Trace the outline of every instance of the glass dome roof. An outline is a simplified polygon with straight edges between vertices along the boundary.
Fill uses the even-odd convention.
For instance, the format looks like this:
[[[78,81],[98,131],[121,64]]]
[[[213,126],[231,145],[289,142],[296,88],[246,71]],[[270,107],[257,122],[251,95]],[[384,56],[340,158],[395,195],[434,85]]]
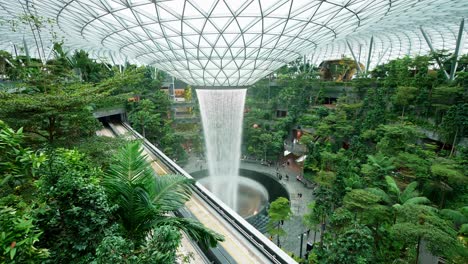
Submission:
[[[23,47],[26,42],[29,48],[42,47],[34,51],[45,58],[49,56],[53,37],[63,38],[68,48],[81,48],[90,52],[97,58],[108,58],[117,63],[128,60],[134,63],[153,65],[195,86],[244,86],[249,85],[285,64],[302,56],[311,54],[309,59],[316,63],[324,59],[332,59],[350,55],[350,47],[363,64],[366,60],[371,38],[373,35],[373,49],[370,66],[403,55],[426,54],[429,48],[422,35],[421,26],[429,37],[435,49],[454,50],[460,22],[468,13],[468,2],[464,0],[245,0],[226,1],[216,0],[70,0],[0,0],[0,49],[12,50],[13,44]],[[26,13],[45,20],[38,29],[27,22],[13,23]]]

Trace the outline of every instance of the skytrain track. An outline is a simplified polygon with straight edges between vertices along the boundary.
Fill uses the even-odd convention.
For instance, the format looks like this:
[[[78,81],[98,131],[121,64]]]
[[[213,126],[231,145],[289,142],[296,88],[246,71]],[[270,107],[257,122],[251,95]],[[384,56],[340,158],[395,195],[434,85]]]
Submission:
[[[274,263],[283,264],[296,262],[256,229],[217,198],[199,183],[193,185],[193,191],[191,199],[186,203],[185,207],[177,212],[178,216],[195,218],[206,226],[225,236],[225,241],[218,244],[217,248],[203,249],[203,253],[208,257],[210,262],[219,263]],[[108,123],[111,132],[118,136],[122,136],[128,139],[137,139],[142,141],[142,144],[152,166],[158,175],[171,174],[179,174],[191,179],[194,179],[173,161],[137,132],[127,123],[115,123]],[[106,131],[101,134],[108,134],[110,131]],[[194,248],[195,252],[200,250]]]

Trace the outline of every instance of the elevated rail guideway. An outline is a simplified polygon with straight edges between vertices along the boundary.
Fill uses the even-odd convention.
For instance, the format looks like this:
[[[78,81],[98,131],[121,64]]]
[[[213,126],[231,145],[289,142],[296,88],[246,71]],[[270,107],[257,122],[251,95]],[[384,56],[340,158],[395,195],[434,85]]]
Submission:
[[[199,183],[193,185],[193,192],[192,197],[186,204],[185,209],[177,213],[184,217],[193,217],[208,227],[225,236],[225,241],[220,243],[218,247],[205,252],[209,259],[217,263],[288,263],[297,263],[273,243],[236,213],[224,204]],[[180,174],[189,178],[193,178],[157,148],[144,138],[126,123],[108,123],[110,129],[103,129],[97,133],[106,136],[118,135],[130,139],[137,139],[142,140],[144,149],[149,158],[153,169],[160,175],[171,173]],[[185,240],[187,250],[191,251],[198,255],[202,254],[199,248],[195,247]],[[204,259],[204,255],[199,258]]]

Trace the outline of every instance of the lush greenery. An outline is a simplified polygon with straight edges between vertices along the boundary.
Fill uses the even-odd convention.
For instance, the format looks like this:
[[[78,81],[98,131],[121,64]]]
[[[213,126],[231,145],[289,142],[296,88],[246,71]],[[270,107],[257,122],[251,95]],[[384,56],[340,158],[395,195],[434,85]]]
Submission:
[[[272,236],[277,236],[276,244],[281,247],[280,240],[280,236],[284,236],[287,234],[282,227],[284,221],[289,219],[293,215],[290,206],[290,201],[286,198],[280,197],[273,201],[270,205],[268,209],[269,223],[268,221],[267,227],[268,233]]]
[[[449,65],[452,59],[444,53],[412,58],[406,57],[381,65],[366,76],[359,76],[350,82],[327,82],[320,79],[317,68],[297,62],[282,68],[274,75],[278,78],[261,80],[249,92],[244,129],[244,153],[260,159],[277,160],[283,149],[283,142],[292,142],[292,129],[299,129],[302,133],[299,144],[306,149],[297,147],[292,151],[298,156],[306,154],[307,158],[304,163],[304,177],[315,185],[313,191],[314,201],[309,206],[309,212],[304,218],[304,224],[314,231],[318,241],[306,262],[313,263],[416,263],[422,250],[444,258],[450,263],[464,263],[468,262],[467,233],[468,178],[467,171],[468,149],[460,143],[468,134],[468,86],[467,77],[468,55],[460,57],[455,81],[448,81],[442,71],[434,67],[436,56],[445,57],[444,65]],[[287,117],[276,117],[276,110],[287,110]],[[278,229],[270,228],[270,234],[288,235]],[[271,227],[280,227],[275,224],[276,218],[272,218]]]
[[[258,159],[278,160],[284,149],[284,142],[292,142],[292,128],[303,132],[294,154],[308,154],[304,164],[304,177],[315,184],[313,201],[303,222],[316,234],[320,231],[318,241],[306,262],[314,263],[416,263],[422,250],[444,258],[450,263],[468,263],[468,149],[461,144],[468,135],[468,55],[460,57],[455,81],[447,81],[441,69],[434,67],[436,58],[442,61],[444,70],[449,70],[451,54],[442,53],[402,58],[380,65],[369,74],[347,82],[328,82],[320,80],[318,69],[299,60],[282,68],[249,90],[244,121],[244,154]],[[173,263],[178,257],[176,251],[181,242],[181,229],[205,246],[214,246],[222,237],[193,220],[174,217],[167,213],[181,207],[188,198],[191,181],[176,175],[156,177],[143,157],[138,144],[110,138],[97,138],[94,133],[103,126],[91,115],[97,110],[126,107],[131,125],[171,157],[182,161],[187,157],[180,143],[182,135],[175,132],[169,114],[171,104],[160,86],[165,75],[151,67],[137,67],[129,64],[115,66],[90,59],[86,51],[66,52],[58,42],[53,48],[54,59],[32,59],[25,45],[23,55],[15,56],[0,50],[0,263]],[[269,232],[280,245],[280,237],[289,235],[281,228],[281,223],[291,217],[289,202],[283,198],[271,203]],[[48,21],[25,16],[20,23],[32,23],[39,28]],[[277,117],[277,110],[288,111],[285,117]]]
[[[180,209],[189,198],[191,181],[179,175],[156,176],[140,150],[140,143],[129,143],[122,139],[96,136],[96,132],[104,126],[93,117],[93,112],[126,107],[131,124],[171,157],[183,159],[185,153],[178,138],[174,133],[169,115],[169,102],[166,95],[159,87],[164,74],[150,67],[136,67],[132,65],[112,66],[90,59],[84,50],[69,54],[57,43],[54,47],[55,58],[48,61],[34,59],[27,56],[12,56],[6,52],[0,52],[0,121],[0,263],[169,263],[190,261],[190,255],[179,255],[177,250],[182,242],[181,230],[205,247],[215,246],[223,237],[191,219],[173,217],[171,212]]]
[[[0,148],[2,172],[0,208],[1,243],[2,247],[0,258],[1,262],[16,263],[87,263],[95,261],[99,263],[107,263],[112,260],[122,263],[172,263],[177,258],[176,251],[181,242],[180,229],[206,247],[214,246],[224,238],[195,221],[190,219],[171,217],[166,213],[179,209],[190,197],[190,185],[192,181],[178,175],[156,176],[143,155],[139,143],[127,143],[114,156],[107,171],[95,166],[85,154],[78,151],[61,148],[49,148],[35,152],[23,146],[24,136],[22,130],[15,131],[0,120]]]

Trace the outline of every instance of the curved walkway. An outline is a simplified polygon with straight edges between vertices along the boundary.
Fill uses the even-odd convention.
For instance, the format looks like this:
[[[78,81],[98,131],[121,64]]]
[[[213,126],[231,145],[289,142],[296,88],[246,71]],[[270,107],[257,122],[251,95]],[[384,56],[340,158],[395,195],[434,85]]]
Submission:
[[[268,174],[273,177],[278,181],[286,188],[290,195],[291,205],[291,209],[293,213],[293,217],[289,221],[285,221],[284,226],[287,236],[282,237],[280,238],[281,246],[286,251],[291,252],[296,256],[298,256],[300,252],[300,234],[305,233],[308,229],[302,224],[302,217],[307,213],[308,209],[307,205],[313,200],[312,188],[306,188],[302,182],[296,180],[296,176],[300,174],[301,169],[291,159],[289,165],[281,166],[278,167],[278,172],[281,177],[281,181],[277,175],[277,169],[275,165],[269,166],[263,165],[257,162],[249,161],[245,161],[241,162],[241,168],[260,172]],[[205,160],[199,158],[194,156],[190,156],[188,162],[183,168],[189,173],[201,170],[207,168]],[[305,254],[305,249],[307,241],[312,240],[314,236],[313,232],[309,232],[309,236],[304,235],[303,240],[303,249],[302,253]],[[302,197],[299,197],[298,193],[302,194]],[[315,235],[318,239],[319,234]],[[270,235],[266,234],[264,235],[268,237]],[[276,243],[276,239],[272,240]],[[288,175],[288,180],[286,175]]]

